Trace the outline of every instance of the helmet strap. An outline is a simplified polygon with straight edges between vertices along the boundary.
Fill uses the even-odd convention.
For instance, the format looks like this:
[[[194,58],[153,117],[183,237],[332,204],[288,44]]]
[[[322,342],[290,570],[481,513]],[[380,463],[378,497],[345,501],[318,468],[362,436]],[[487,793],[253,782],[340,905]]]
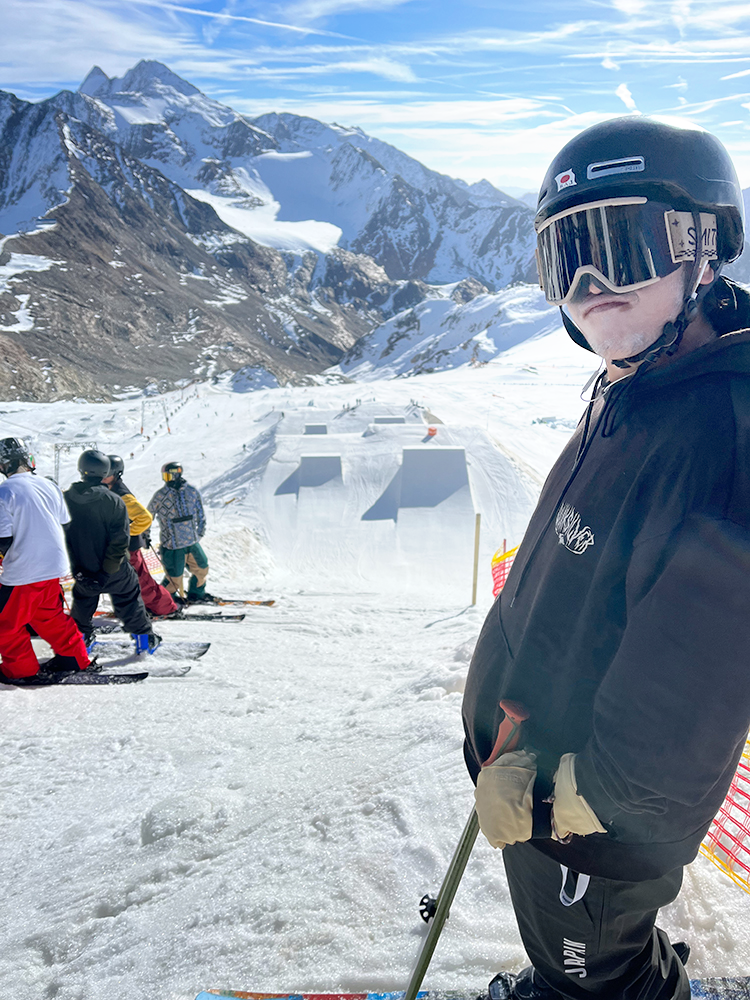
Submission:
[[[637,354],[624,359],[613,359],[610,364],[619,368],[627,368],[637,364],[645,368],[655,363],[662,355],[671,356],[678,350],[685,330],[698,314],[699,306],[697,289],[703,272],[704,262],[701,251],[702,247],[702,230],[699,211],[692,212],[696,236],[696,244],[695,257],[687,285],[687,293],[681,310],[675,320],[666,323],[656,341]]]

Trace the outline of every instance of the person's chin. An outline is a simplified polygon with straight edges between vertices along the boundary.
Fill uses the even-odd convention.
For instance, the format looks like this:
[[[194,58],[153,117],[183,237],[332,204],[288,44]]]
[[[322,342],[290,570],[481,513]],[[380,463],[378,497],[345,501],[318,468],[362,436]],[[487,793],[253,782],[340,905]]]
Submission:
[[[656,339],[657,335],[652,336],[646,335],[636,338],[631,337],[625,338],[610,337],[598,339],[593,335],[588,341],[595,354],[607,360],[628,358],[638,353],[648,346]]]

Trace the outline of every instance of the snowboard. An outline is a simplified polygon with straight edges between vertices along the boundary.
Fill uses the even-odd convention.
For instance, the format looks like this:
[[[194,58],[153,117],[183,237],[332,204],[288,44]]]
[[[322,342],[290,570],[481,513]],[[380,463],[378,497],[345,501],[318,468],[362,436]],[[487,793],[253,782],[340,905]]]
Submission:
[[[168,677],[182,677],[191,671],[192,662],[162,662],[156,663],[148,662],[148,676],[161,678]],[[144,657],[134,655],[127,658],[107,661],[102,665],[106,668],[101,672],[105,677],[129,677],[133,671],[129,669],[133,664],[142,665]]]
[[[114,684],[122,684],[138,682],[145,679],[149,676],[149,672],[140,672],[118,673],[113,674],[85,671],[81,671],[74,674],[69,674],[58,680],[48,681],[40,681],[33,678],[22,679],[18,681],[4,680],[0,683],[30,689],[46,687],[93,685],[102,686]]]
[[[107,666],[111,666],[110,661],[116,658],[118,667],[126,663],[138,663],[144,666],[148,663],[150,671],[152,662],[160,660],[196,660],[205,655],[211,647],[211,642],[161,642],[152,653],[136,654],[132,639],[123,637],[122,639],[95,639],[88,648],[98,660]]]
[[[404,991],[359,993],[280,993],[224,990],[213,988],[199,993],[195,1000],[259,1000],[403,1000]],[[750,996],[750,977],[726,977],[690,980],[692,997],[697,1000],[748,1000]],[[473,991],[420,991],[417,996],[422,1000],[474,1000],[487,993],[486,988]]]

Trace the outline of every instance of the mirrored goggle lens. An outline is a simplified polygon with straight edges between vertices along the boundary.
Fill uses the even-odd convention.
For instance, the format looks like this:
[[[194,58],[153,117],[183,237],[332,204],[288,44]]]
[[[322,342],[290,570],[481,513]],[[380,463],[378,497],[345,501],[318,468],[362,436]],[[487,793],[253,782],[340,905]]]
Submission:
[[[692,213],[673,211],[669,206],[639,198],[587,205],[552,218],[542,225],[537,235],[537,258],[541,285],[548,301],[558,305],[568,301],[574,293],[579,278],[584,274],[596,274],[614,291],[643,286],[671,273],[685,260],[694,260],[697,236]],[[716,216],[701,213],[701,257],[716,260]]]

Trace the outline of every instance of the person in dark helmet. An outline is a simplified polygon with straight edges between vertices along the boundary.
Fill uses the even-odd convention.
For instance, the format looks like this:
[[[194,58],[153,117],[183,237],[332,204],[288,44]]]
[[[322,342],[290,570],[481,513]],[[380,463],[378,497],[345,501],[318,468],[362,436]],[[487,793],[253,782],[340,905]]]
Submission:
[[[684,966],[690,948],[656,928],[657,912],[679,893],[684,865],[691,862],[729,787],[750,726],[750,430],[750,303],[749,292],[720,274],[743,250],[743,196],[729,156],[716,138],[704,131],[633,116],[593,126],[570,141],[555,158],[542,185],[535,222],[540,283],[548,300],[560,306],[568,335],[604,362],[585,415],[547,480],[508,579],[484,624],[471,663],[464,696],[465,760],[474,782],[479,825],[492,846],[501,848],[519,930],[532,965],[517,974],[501,973],[490,983],[490,998],[688,1000],[690,989]],[[486,766],[503,716],[500,700],[516,701],[528,713],[518,748]]]
[[[186,599],[187,603],[211,603],[216,599],[205,590],[205,581],[209,570],[207,557],[200,543],[206,529],[206,521],[200,492],[184,480],[182,465],[176,462],[167,462],[162,467],[161,472],[165,485],[155,493],[147,508],[158,518],[161,538],[160,554],[166,573],[165,587],[172,594],[182,597],[183,575],[186,564],[191,574]]]
[[[83,634],[87,645],[91,642],[94,629],[93,616],[102,593],[110,596],[115,614],[122,622],[126,630],[136,637],[137,648],[154,650],[161,638],[154,634],[141,595],[137,576],[128,559],[128,548],[130,536],[128,511],[123,500],[101,483],[110,472],[110,463],[106,454],[92,449],[83,452],[77,461],[81,480],[73,484],[64,494],[71,516],[66,538],[74,579],[72,617]]]
[[[130,522],[129,560],[137,574],[142,597],[147,610],[150,615],[161,617],[176,614],[179,609],[169,592],[152,577],[140,549],[150,546],[150,529],[153,519],[151,513],[137,500],[132,492],[123,482],[124,462],[120,455],[108,455],[110,466],[109,475],[103,478],[103,484],[123,499],[127,509]]]
[[[56,484],[35,475],[35,462],[25,443],[16,437],[0,440],[0,472],[7,478],[0,486],[0,550],[2,561],[0,592],[0,680],[16,682],[48,682],[61,679],[67,674],[89,668],[90,661],[79,631],[65,612],[60,580],[69,570],[63,530],[70,518],[63,496]],[[33,650],[27,624],[52,647],[54,656],[41,665]]]

